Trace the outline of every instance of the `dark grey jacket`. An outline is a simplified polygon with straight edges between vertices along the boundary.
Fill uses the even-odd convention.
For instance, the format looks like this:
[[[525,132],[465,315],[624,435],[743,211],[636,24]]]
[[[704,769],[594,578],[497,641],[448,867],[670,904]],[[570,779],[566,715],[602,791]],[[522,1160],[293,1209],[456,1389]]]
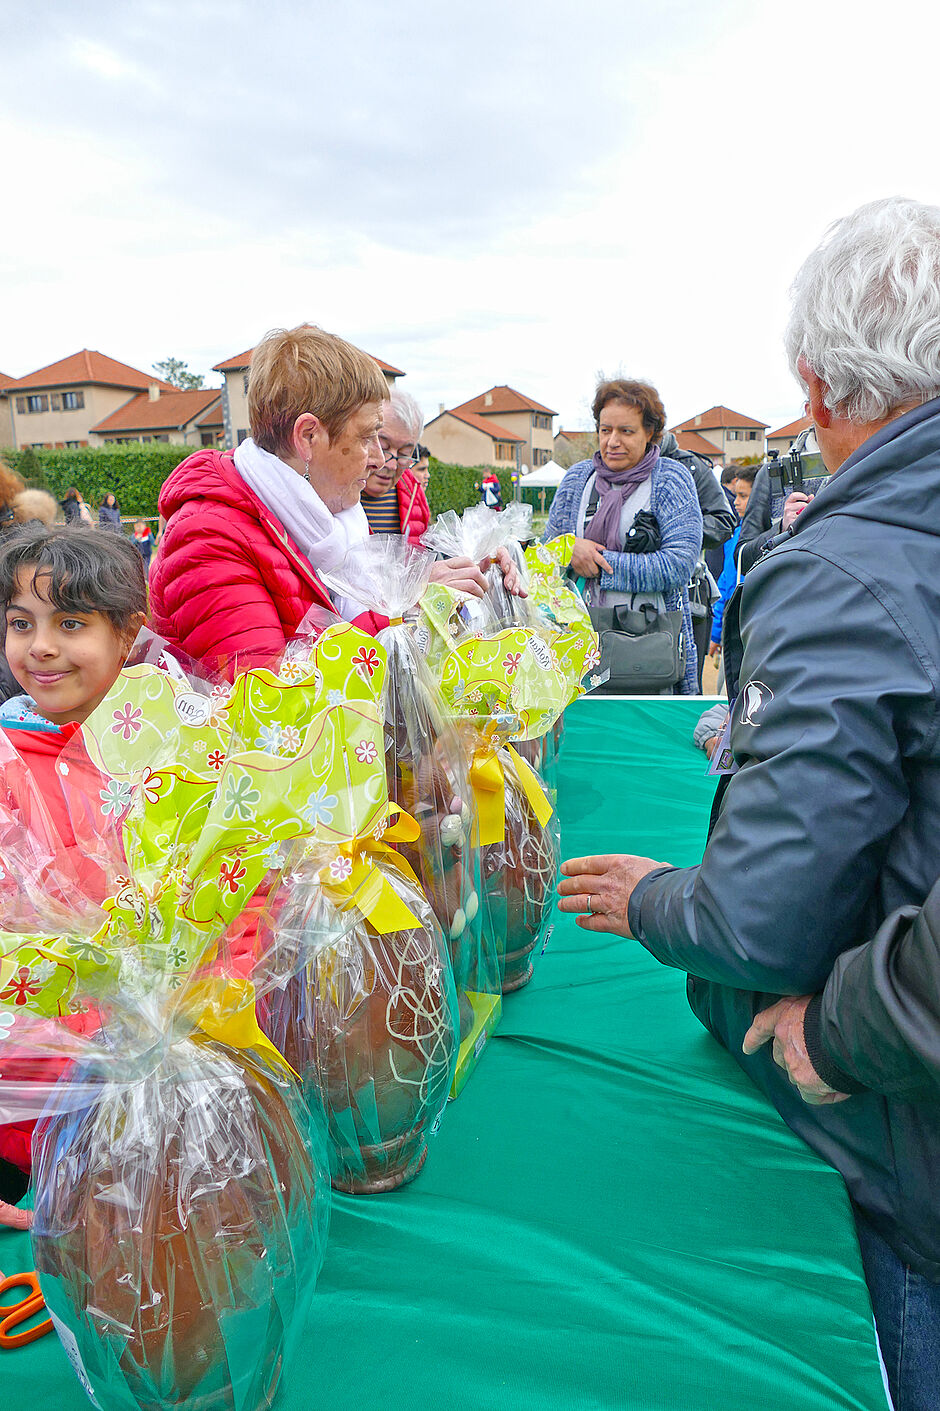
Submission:
[[[664,432],[661,441],[661,453],[668,458],[676,460],[688,469],[693,478],[703,520],[702,545],[706,551],[721,547],[731,536],[737,526],[737,515],[731,507],[719,482],[708,462],[694,453],[680,450],[673,432]]]
[[[781,526],[779,520],[774,523],[771,507],[771,490],[768,467],[764,465],[758,469],[742,519],[738,547],[739,562],[742,574],[748,573],[759,557],[767,541],[780,531]]]
[[[814,996],[805,1015],[806,1048],[820,1076],[840,1092],[857,1092],[866,1088],[896,1098],[940,1104],[940,882],[936,883],[921,910],[911,906],[897,909],[882,925],[872,941],[840,955],[822,993]]]
[[[933,1280],[940,1280],[940,1203],[933,1192],[940,1163],[940,1103],[914,1103],[868,1091],[840,1104],[813,1108],[802,1101],[766,1047],[747,1059],[740,1046],[753,1015],[780,996],[823,990],[839,955],[871,938],[888,915],[900,906],[921,906],[940,869],[940,399],[892,422],[856,452],[799,517],[792,537],[756,565],[726,610],[728,693],[737,693],[730,746],[740,770],[729,781],[700,867],[653,873],[634,890],[629,913],[631,930],[659,960],[690,972],[690,1001],[697,1014],[771,1098],[790,1126],[842,1173],[853,1197],[902,1258]]]

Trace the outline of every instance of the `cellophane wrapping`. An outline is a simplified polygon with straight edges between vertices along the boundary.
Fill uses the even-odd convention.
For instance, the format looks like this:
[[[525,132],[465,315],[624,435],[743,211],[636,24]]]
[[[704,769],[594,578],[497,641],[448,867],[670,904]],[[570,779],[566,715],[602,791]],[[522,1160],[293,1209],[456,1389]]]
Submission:
[[[296,669],[284,681],[259,670],[223,687],[148,662],[128,668],[61,757],[63,783],[75,828],[74,839],[53,838],[28,775],[19,781],[24,798],[6,798],[0,836],[16,841],[15,819],[39,818],[32,843],[18,841],[20,863],[34,846],[34,870],[0,891],[0,1035],[15,1064],[0,1058],[0,1120],[19,1120],[46,1106],[34,1140],[35,1199],[34,1253],[44,1295],[74,1366],[100,1408],[180,1405],[250,1411],[269,1405],[305,1317],[323,1255],[329,1208],[329,1175],[317,1117],[284,1060],[258,1027],[255,1007],[352,924],[339,910],[308,905],[300,925],[279,924],[291,894],[288,879],[314,845],[334,850],[351,836],[350,821],[385,824],[384,770],[362,765],[363,754],[381,760],[381,718],[373,699],[330,701],[330,671]],[[105,879],[100,896],[69,896],[82,837],[96,817],[102,828],[92,876]],[[358,634],[348,653],[372,653],[371,639]],[[42,1075],[17,1066],[48,1059]]]
[[[310,915],[323,941],[294,979],[268,997],[263,1024],[300,1074],[311,1105],[323,1111],[328,1129],[332,1177],[337,1188],[362,1193],[391,1189],[416,1175],[426,1155],[428,1133],[440,1115],[453,1071],[458,1041],[458,1021],[450,948],[408,858],[420,855],[423,833],[416,817],[388,792],[389,775],[381,737],[360,740],[354,753],[371,785],[347,823],[345,840],[331,857],[314,848],[292,871],[282,894],[277,926],[283,931],[296,931]],[[345,624],[328,627],[329,619],[319,610],[310,615],[284,657],[281,673],[303,669],[329,676],[338,701],[368,700],[381,719],[381,702],[387,700],[391,667],[383,642],[370,640],[360,648],[361,635]],[[364,582],[350,579],[339,590],[379,612],[393,605],[370,595]],[[418,682],[409,721],[417,720]],[[422,737],[424,749],[433,750],[433,739]]]
[[[480,910],[480,857],[470,845],[472,796],[468,778],[469,759],[465,741],[450,719],[415,632],[416,605],[427,587],[434,558],[412,547],[400,536],[375,535],[348,557],[342,571],[326,575],[329,586],[391,620],[376,636],[387,655],[387,672],[381,694],[389,797],[415,819],[420,829],[418,840],[396,845],[417,875],[449,945],[460,1009],[460,1036],[463,1043],[479,1038],[479,1024],[492,1017],[483,997],[500,995],[501,987],[499,949],[483,925]]]
[[[439,924],[420,886],[390,847],[374,847],[370,860],[373,883],[379,880],[385,895],[357,901],[343,893],[346,857],[339,856],[321,870],[328,884],[319,886],[317,865],[296,876],[282,921],[289,926],[311,903],[324,912],[323,941],[302,970],[268,999],[267,1032],[302,1077],[311,1108],[323,1110],[327,1124],[333,1185],[346,1192],[364,1194],[391,1190],[413,1179],[426,1159],[429,1134],[441,1113],[450,1089],[458,1048],[458,1008],[449,951]],[[336,913],[353,925],[342,931],[330,924]]]
[[[479,820],[484,880],[484,927],[500,937],[504,950],[504,992],[520,987],[531,976],[531,960],[548,919],[559,850],[557,828],[552,820],[556,790],[539,777],[540,766],[555,756],[541,742],[556,729],[566,707],[585,690],[584,680],[598,664],[597,637],[576,593],[569,591],[562,578],[573,544],[570,539],[526,551],[528,606],[515,625],[470,630],[444,591],[433,584],[421,599],[431,661],[449,712],[476,731],[470,772]],[[511,741],[526,752],[528,761],[508,748]],[[505,797],[503,812],[495,805]]]

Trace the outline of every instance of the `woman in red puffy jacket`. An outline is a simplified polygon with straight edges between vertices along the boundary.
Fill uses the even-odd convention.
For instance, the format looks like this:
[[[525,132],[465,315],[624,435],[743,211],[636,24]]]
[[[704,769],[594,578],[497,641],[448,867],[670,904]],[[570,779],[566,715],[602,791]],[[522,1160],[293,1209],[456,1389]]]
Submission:
[[[369,614],[356,617],[357,606],[329,596],[317,574],[338,566],[370,532],[360,499],[370,472],[385,461],[379,441],[388,388],[375,360],[351,345],[309,324],[293,329],[270,332],[253,351],[248,391],[250,436],[232,452],[201,450],[183,461],[165,482],[158,506],[167,523],[150,580],[151,621],[156,631],[194,658],[227,675],[276,660],[311,606],[318,603],[372,631],[382,624]],[[486,584],[479,567],[464,559],[436,566],[434,578],[481,597]]]

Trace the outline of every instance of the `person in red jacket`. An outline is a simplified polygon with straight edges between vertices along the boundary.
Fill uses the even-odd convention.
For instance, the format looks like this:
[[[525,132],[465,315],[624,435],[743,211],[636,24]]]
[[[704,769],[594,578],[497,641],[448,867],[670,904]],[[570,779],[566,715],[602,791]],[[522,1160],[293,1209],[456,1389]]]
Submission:
[[[412,545],[419,546],[430,521],[430,509],[425,492],[412,471],[418,460],[418,445],[423,426],[423,416],[415,399],[405,392],[394,389],[385,408],[379,444],[384,460],[371,470],[362,495],[362,504],[372,533],[404,534]]]
[[[335,567],[369,535],[369,524],[359,499],[371,471],[385,460],[379,443],[388,388],[375,360],[346,342],[311,325],[270,332],[253,351],[248,391],[250,437],[230,453],[202,449],[182,462],[165,482],[158,504],[166,525],[149,585],[154,630],[192,657],[230,678],[239,670],[275,663],[310,607],[319,604],[373,632],[385,623],[328,594],[318,575]],[[435,578],[480,597],[486,591],[482,571],[466,559],[436,565]],[[509,589],[514,590],[509,556],[504,563]]]
[[[19,848],[25,853],[24,835],[34,839],[36,856],[54,859],[45,885],[98,902],[104,896],[104,876],[76,839],[58,767],[60,755],[112,686],[145,617],[146,589],[140,555],[129,540],[87,528],[25,528],[0,546],[0,600],[5,612],[5,653],[11,672],[25,694],[12,697],[0,707],[0,726],[4,735],[0,773],[0,807],[20,827]],[[10,1206],[25,1193],[33,1122],[0,1125],[0,1223],[23,1227],[25,1216]],[[55,1060],[16,1060],[4,1051],[4,1074],[10,1078],[51,1079],[63,1065]],[[106,833],[103,805],[97,805],[95,832]],[[67,1016],[61,1021],[79,1030],[87,1024],[82,1016]],[[14,983],[0,990],[0,1000],[16,1002]],[[94,808],[96,789],[88,796]]]

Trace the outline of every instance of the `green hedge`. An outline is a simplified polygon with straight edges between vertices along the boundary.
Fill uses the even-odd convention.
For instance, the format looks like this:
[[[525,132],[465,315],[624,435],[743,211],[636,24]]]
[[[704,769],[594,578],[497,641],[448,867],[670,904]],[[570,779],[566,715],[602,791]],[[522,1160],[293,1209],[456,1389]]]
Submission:
[[[32,486],[49,490],[59,501],[70,486],[75,486],[95,511],[106,493],[114,492],[123,515],[156,517],[158,496],[163,483],[173,469],[193,451],[192,447],[163,444],[149,444],[63,449],[47,449],[1,450],[0,457]]]
[[[59,500],[73,484],[95,510],[108,491],[115,493],[123,515],[156,516],[159,490],[170,473],[194,448],[172,445],[150,444],[58,449],[1,450],[0,456],[32,486],[47,489]],[[480,482],[494,467],[482,466],[468,468],[445,463],[431,457],[429,495],[432,517],[448,509],[460,511],[480,501]],[[497,470],[504,504],[513,498],[511,470]]]
[[[479,466],[470,468],[448,464],[431,457],[428,496],[432,518],[446,510],[455,510],[459,512],[471,505],[479,503],[481,498],[480,487],[483,477],[495,469],[491,466]],[[510,470],[497,470],[503,502],[507,502],[513,498],[512,474]]]

